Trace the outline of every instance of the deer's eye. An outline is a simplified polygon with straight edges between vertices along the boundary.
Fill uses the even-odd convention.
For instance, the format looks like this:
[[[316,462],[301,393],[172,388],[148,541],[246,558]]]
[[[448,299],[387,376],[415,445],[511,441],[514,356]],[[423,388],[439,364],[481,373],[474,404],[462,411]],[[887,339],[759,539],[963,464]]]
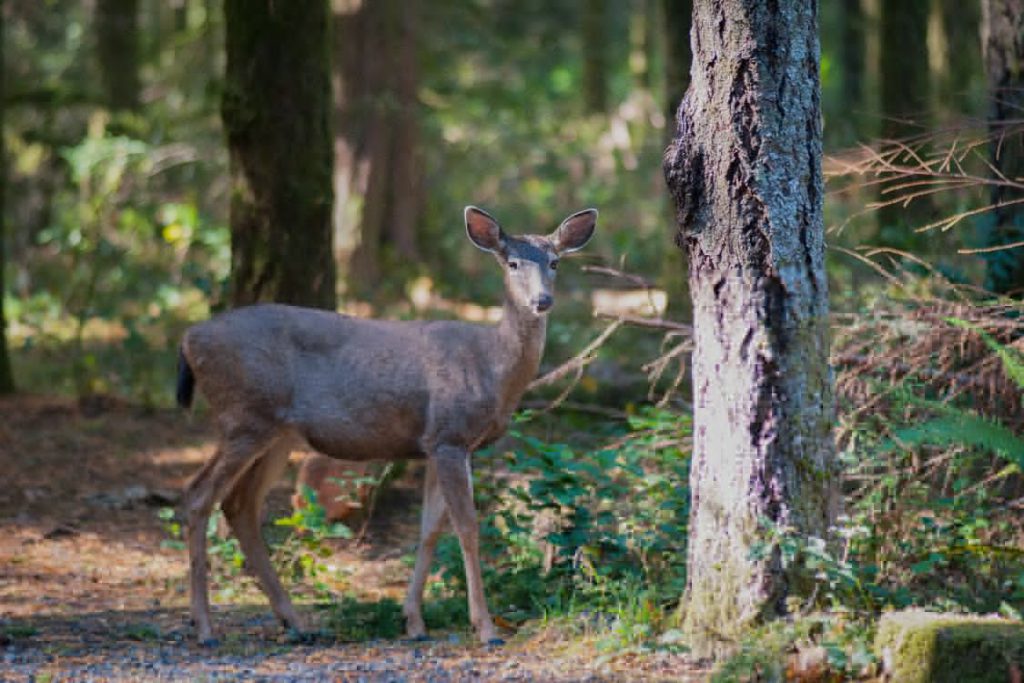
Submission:
[[[508,267],[512,270],[516,270],[520,267],[518,261],[513,260],[509,260],[508,263]]]
[[[552,270],[556,270],[559,264],[559,260],[555,259],[551,261],[549,265]]]

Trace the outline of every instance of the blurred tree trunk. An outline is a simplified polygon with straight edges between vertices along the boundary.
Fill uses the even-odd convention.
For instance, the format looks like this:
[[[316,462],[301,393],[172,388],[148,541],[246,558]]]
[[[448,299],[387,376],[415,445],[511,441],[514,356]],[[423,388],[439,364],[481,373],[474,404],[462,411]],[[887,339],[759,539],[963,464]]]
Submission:
[[[583,90],[585,107],[588,113],[605,113],[608,108],[608,94],[607,81],[608,69],[606,53],[608,48],[608,32],[607,28],[608,16],[607,0],[585,0],[583,5],[582,26]]]
[[[851,132],[853,140],[859,140],[865,133],[862,127],[864,98],[864,85],[867,43],[866,44],[865,18],[862,0],[841,0],[842,32],[839,46],[842,77],[843,110],[847,119],[841,124]]]
[[[888,141],[904,139],[925,132],[928,125],[928,110],[930,103],[930,76],[927,40],[930,0],[886,0],[880,3],[881,21],[881,103],[882,113],[881,138]],[[896,203],[879,209],[880,243],[888,246],[913,249],[922,238],[912,232],[912,227],[925,217],[931,204],[924,198],[919,198],[906,207]],[[880,194],[880,202],[891,198]]]
[[[693,0],[662,0],[664,23],[665,58],[666,132],[670,140],[674,134],[677,110],[690,83],[690,72],[692,59],[690,34],[693,11]],[[678,250],[666,249],[663,261],[661,284],[668,294],[666,315],[673,319],[690,319],[692,315],[691,304],[685,269],[681,265]]]
[[[422,203],[422,171],[419,157],[418,36],[419,6],[417,0],[376,0],[372,2],[334,0],[334,40],[335,194],[334,227],[337,258],[349,289],[363,294],[372,292],[380,281],[384,260],[416,263],[419,259],[416,229]]]
[[[787,613],[786,597],[808,593],[793,570],[782,567],[778,547],[763,525],[784,525],[802,534],[825,538],[838,504],[838,481],[833,436],[833,393],[828,358],[828,301],[825,269],[817,0],[702,0],[694,4],[694,79],[681,106],[676,136],[665,155],[666,178],[677,208],[678,240],[688,253],[690,287],[694,305],[692,503],[684,626],[696,656],[717,655],[730,648],[746,626]]]
[[[955,112],[960,113],[967,111],[968,97],[972,83],[976,81],[981,71],[980,23],[981,3],[976,0],[941,0],[941,14],[946,44],[944,73],[940,83],[940,100]]]
[[[14,383],[9,356],[6,331],[6,319],[4,307],[4,296],[6,292],[5,275],[6,252],[5,247],[6,239],[5,200],[7,188],[7,171],[6,148],[3,136],[0,134],[0,394],[8,394],[14,392]],[[5,118],[6,76],[4,55],[6,47],[4,17],[4,1],[0,0],[0,130],[2,130]]]
[[[231,304],[237,306],[266,300],[334,309],[336,302],[336,281],[332,247],[332,161],[327,1],[279,2],[272,0],[225,0],[227,62],[221,113],[228,141],[232,187],[230,213],[232,246]]]
[[[691,51],[690,33],[693,10],[693,0],[663,0],[663,5],[666,39],[666,86],[667,120],[673,122],[680,103],[690,83],[690,72],[692,56]],[[670,130],[675,127],[670,124]]]
[[[97,0],[95,14],[98,56],[107,105],[114,110],[133,110],[138,108],[140,91],[139,62],[138,0]]]
[[[1024,177],[1024,128],[1019,124],[1007,124],[1021,119],[1024,108],[1024,0],[983,0],[983,46],[990,96],[989,125],[994,138],[991,147],[992,164],[1003,177],[1018,179]],[[985,254],[987,268],[986,287],[996,293],[1024,295],[1024,246]],[[1019,204],[996,209],[989,218],[991,223],[984,232],[984,246],[999,246],[1024,242],[1024,215]],[[1013,188],[994,186],[991,192],[991,203],[998,204],[1022,198],[1020,191]]]

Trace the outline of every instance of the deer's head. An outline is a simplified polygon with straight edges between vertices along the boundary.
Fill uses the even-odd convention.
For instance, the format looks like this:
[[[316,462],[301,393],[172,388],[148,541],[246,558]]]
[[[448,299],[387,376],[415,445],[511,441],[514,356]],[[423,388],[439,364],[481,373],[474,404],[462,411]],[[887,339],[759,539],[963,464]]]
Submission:
[[[494,218],[482,210],[468,205],[465,210],[466,232],[475,246],[496,256],[504,271],[506,292],[518,309],[543,316],[554,304],[553,288],[559,260],[562,255],[581,249],[589,241],[595,230],[598,213],[596,209],[583,210],[567,217],[555,231],[548,235],[507,236]]]

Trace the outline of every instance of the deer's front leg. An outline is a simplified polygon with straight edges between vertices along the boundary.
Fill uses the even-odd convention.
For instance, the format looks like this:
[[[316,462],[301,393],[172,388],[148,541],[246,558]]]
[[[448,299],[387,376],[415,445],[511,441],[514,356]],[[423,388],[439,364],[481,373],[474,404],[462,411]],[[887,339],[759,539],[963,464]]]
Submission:
[[[451,446],[440,446],[433,455],[439,486],[453,526],[459,540],[464,559],[471,622],[477,631],[479,639],[486,644],[498,644],[502,642],[498,636],[486,604],[483,587],[479,557],[479,526],[474,502],[468,450]]]
[[[422,638],[426,636],[426,628],[422,616],[422,601],[424,588],[433,558],[436,545],[445,518],[446,508],[438,482],[434,460],[428,460],[426,471],[423,510],[422,509],[420,538],[415,567],[404,606],[403,611],[406,621],[407,635],[411,638]]]

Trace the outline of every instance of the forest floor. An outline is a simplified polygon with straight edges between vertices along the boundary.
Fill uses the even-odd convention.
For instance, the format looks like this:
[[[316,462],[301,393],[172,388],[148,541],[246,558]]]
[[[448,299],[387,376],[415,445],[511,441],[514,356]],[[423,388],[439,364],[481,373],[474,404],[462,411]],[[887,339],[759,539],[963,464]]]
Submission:
[[[172,502],[212,449],[212,433],[206,420],[170,411],[147,411],[112,400],[81,404],[65,399],[21,396],[0,401],[0,680],[251,680],[453,681],[474,680],[532,681],[705,680],[707,672],[680,655],[644,652],[598,652],[593,645],[548,629],[512,634],[504,648],[481,648],[467,632],[434,633],[428,642],[370,640],[351,643],[321,636],[311,644],[289,643],[249,578],[235,596],[221,598],[213,590],[214,618],[223,642],[216,650],[197,646],[188,619],[185,551],[165,545],[168,536],[157,510]],[[330,562],[345,566],[349,585],[358,590],[361,600],[401,599],[410,571],[407,558],[415,549],[419,494],[411,480],[397,483],[373,519],[362,542],[341,542]],[[286,513],[290,488],[286,479],[271,493],[269,507]],[[308,622],[318,626],[325,611],[299,597],[299,607]]]

